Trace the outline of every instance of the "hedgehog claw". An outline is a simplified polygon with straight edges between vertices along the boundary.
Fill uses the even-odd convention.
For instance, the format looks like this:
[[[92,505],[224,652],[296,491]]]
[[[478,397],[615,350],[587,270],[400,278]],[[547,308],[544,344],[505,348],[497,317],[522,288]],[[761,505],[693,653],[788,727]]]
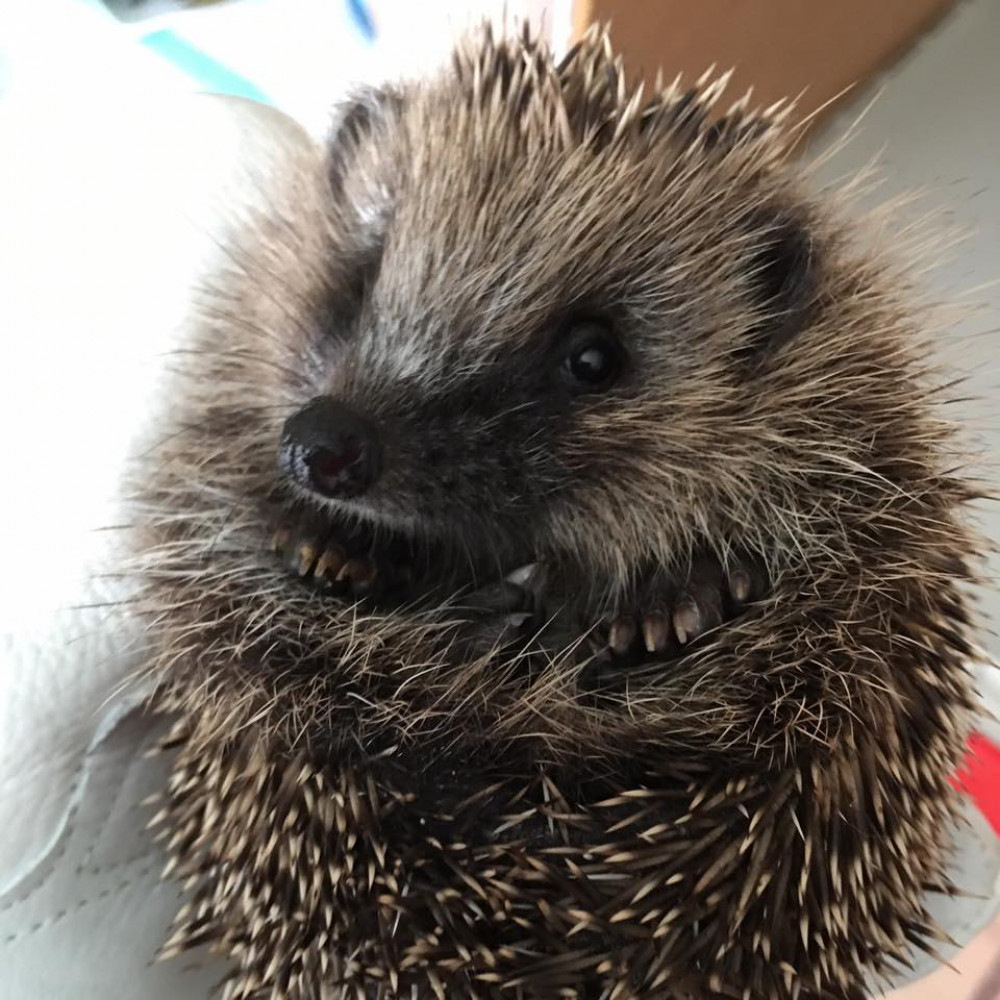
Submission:
[[[283,554],[292,538],[293,532],[293,528],[289,525],[283,524],[273,532],[271,540],[271,550],[276,553]]]
[[[704,630],[704,625],[699,607],[692,601],[686,601],[674,608],[673,617],[674,630],[680,644],[684,645],[696,639]]]
[[[314,576],[317,580],[331,585],[337,581],[347,561],[347,556],[343,549],[336,545],[328,545],[317,560],[314,571]]]
[[[378,575],[378,571],[374,561],[369,555],[361,555],[352,557],[346,561],[337,574],[335,581],[348,584],[355,593],[362,594],[371,590]]]
[[[308,576],[318,556],[321,547],[315,538],[301,538],[285,549],[285,559],[289,572],[297,576],[304,577]]]
[[[766,589],[766,577],[761,566],[753,564],[738,562],[730,570],[728,580],[729,597],[735,607],[740,607],[761,597]]]
[[[733,560],[726,574],[721,561],[712,556],[704,556],[695,560],[688,575],[679,579],[663,572],[655,573],[636,597],[612,617],[607,632],[607,649],[614,658],[638,664],[645,655],[663,660],[675,657],[697,640],[729,619],[744,612],[746,605],[762,596],[767,586],[766,576],[758,563],[750,560]]]
[[[736,569],[730,574],[729,581],[729,589],[730,595],[735,602],[739,604],[745,603],[749,598],[751,587],[751,582],[749,574],[744,569]]]
[[[667,649],[670,639],[670,626],[666,616],[658,612],[654,612],[645,616],[642,623],[642,632],[645,649],[650,654],[662,653]]]
[[[608,636],[608,647],[616,654],[620,656],[625,655],[631,648],[635,641],[637,632],[634,618],[622,616],[615,619],[611,624]]]

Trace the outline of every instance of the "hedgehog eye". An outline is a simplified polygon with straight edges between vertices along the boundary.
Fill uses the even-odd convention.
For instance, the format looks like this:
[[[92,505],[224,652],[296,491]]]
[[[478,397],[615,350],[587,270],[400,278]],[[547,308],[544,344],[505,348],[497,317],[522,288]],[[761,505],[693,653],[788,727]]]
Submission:
[[[606,324],[595,320],[585,320],[575,324],[568,330],[568,343],[561,366],[563,376],[573,389],[582,392],[604,391],[615,381],[620,371],[622,359],[619,345]]]

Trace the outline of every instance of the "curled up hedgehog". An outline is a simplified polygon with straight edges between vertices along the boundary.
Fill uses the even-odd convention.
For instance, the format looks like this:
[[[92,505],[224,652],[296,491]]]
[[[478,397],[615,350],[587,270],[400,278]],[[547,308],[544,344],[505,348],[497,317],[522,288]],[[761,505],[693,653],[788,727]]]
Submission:
[[[947,891],[949,829],[959,807],[949,782],[974,714],[969,596],[979,544],[963,513],[975,490],[962,476],[905,278],[826,203],[807,193],[779,112],[711,111],[722,85],[630,90],[602,32],[592,32],[559,63],[531,36],[496,39],[485,29],[470,36],[436,77],[357,93],[341,107],[328,143],[302,143],[271,202],[234,239],[176,383],[162,444],[140,474],[136,543],[160,708],[178,715],[167,744],[178,752],[160,814],[175,873],[195,887],[164,949],[168,956],[205,942],[233,961],[224,995],[234,998],[706,998],[854,1000],[940,935],[923,904],[927,891]]]

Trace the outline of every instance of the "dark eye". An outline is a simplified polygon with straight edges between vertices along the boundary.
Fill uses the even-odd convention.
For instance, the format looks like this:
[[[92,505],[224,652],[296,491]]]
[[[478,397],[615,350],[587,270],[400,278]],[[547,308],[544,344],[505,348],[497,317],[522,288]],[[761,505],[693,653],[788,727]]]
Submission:
[[[622,359],[620,347],[607,325],[597,321],[587,320],[575,324],[568,332],[568,342],[562,365],[563,374],[573,389],[584,392],[601,391],[608,388],[616,379],[620,372]]]

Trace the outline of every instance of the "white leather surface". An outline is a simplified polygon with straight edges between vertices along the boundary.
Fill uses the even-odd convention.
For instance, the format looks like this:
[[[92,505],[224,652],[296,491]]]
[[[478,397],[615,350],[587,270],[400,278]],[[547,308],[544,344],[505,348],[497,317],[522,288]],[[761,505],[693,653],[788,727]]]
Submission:
[[[159,879],[165,859],[144,828],[150,812],[139,804],[165,779],[166,761],[141,757],[152,736],[145,719],[133,714],[120,722],[99,744],[89,750],[69,778],[70,789],[66,814],[47,850],[0,899],[0,996],[13,1000],[105,997],[163,1000],[206,997],[225,969],[205,956],[167,963],[149,961],[165,939],[170,918],[182,900],[177,885]]]
[[[201,999],[223,971],[218,964],[191,970],[183,960],[151,968],[149,961],[178,899],[175,887],[157,881],[164,860],[142,832],[140,799],[158,785],[165,762],[141,757],[150,735],[119,689],[141,655],[141,635],[128,615],[125,584],[99,575],[112,563],[116,534],[100,529],[118,522],[116,491],[121,464],[128,452],[156,441],[156,421],[150,393],[186,308],[188,284],[212,251],[220,192],[232,190],[235,166],[260,152],[240,125],[217,102],[154,102],[147,98],[94,105],[69,93],[44,105],[0,106],[4,154],[0,159],[0,327],[4,355],[0,375],[0,509],[4,540],[0,592],[0,999],[7,1000]],[[980,824],[963,842],[962,881],[988,898],[940,903],[943,922],[960,941],[968,940],[997,909],[998,842]]]
[[[0,522],[3,526],[3,570],[0,574],[0,999],[201,998],[222,970],[188,974],[182,962],[147,968],[176,904],[176,888],[157,882],[164,861],[142,832],[138,802],[158,786],[164,763],[141,758],[149,737],[140,721],[125,716],[142,692],[121,687],[142,657],[142,634],[127,611],[128,583],[108,575],[120,542],[119,480],[126,457],[157,442],[156,386],[190,303],[190,286],[215,249],[214,236],[229,214],[222,207],[241,203],[256,189],[248,170],[278,152],[257,112],[211,99],[155,97],[148,94],[94,104],[74,94],[0,104],[4,156],[0,158],[0,319],[4,358],[0,371]]]

